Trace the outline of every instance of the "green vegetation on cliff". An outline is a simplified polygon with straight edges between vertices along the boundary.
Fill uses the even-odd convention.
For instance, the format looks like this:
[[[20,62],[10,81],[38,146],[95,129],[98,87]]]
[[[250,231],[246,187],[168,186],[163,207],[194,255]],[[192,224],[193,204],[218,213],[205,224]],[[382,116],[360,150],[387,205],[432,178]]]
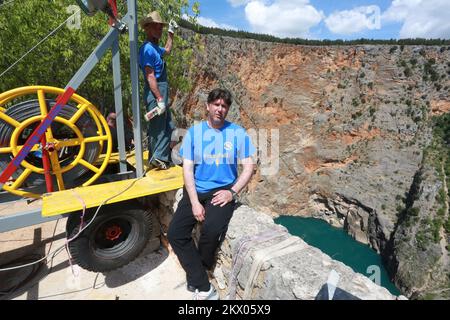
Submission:
[[[399,220],[393,240],[394,255],[396,260],[395,273],[395,282],[410,298],[431,299],[448,298],[447,288],[450,284],[450,277],[447,260],[449,247],[444,245],[449,237],[450,223],[448,208],[448,198],[447,187],[450,181],[450,113],[431,118],[428,122],[433,132],[430,143],[424,150],[420,168],[416,173],[409,191],[404,198],[399,195],[396,200],[403,202],[397,206]],[[399,264],[400,261],[408,261],[408,263]]]
[[[434,139],[431,152],[435,155],[434,162],[435,167],[443,184],[447,186],[447,194],[442,186],[437,197],[437,200],[440,206],[438,213],[438,218],[441,222],[441,227],[443,224],[447,234],[450,234],[450,216],[448,210],[448,197],[450,197],[450,192],[448,188],[450,184],[450,114],[444,114],[433,119],[433,133]]]
[[[209,34],[221,36],[225,36],[242,39],[251,39],[268,42],[283,43],[302,45],[315,45],[319,46],[338,45],[362,45],[366,44],[375,45],[400,45],[401,49],[406,45],[450,45],[450,39],[425,39],[421,38],[409,39],[367,39],[363,38],[354,40],[313,40],[297,38],[279,38],[271,35],[252,33],[240,30],[226,30],[218,28],[201,26],[202,25],[195,25],[185,20],[182,20],[180,25],[201,34]],[[395,52],[399,47],[395,46],[391,48],[391,53]]]

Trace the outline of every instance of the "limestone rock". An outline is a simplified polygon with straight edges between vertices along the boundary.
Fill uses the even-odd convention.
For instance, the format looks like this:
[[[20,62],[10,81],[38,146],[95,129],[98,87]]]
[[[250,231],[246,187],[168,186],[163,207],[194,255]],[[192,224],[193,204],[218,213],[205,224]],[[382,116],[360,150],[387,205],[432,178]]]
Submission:
[[[328,293],[331,286],[329,279],[331,273],[336,273],[338,278],[332,299],[352,299],[375,300],[384,299],[388,300],[397,299],[388,290],[375,284],[369,279],[361,274],[355,273],[352,269],[340,262],[333,260],[318,249],[308,245],[301,239],[286,233],[286,239],[293,239],[294,243],[300,244],[299,249],[294,252],[267,260],[262,266],[250,288],[246,287],[258,251],[265,250],[280,243],[279,238],[254,244],[245,256],[241,257],[243,263],[237,275],[237,299],[242,298],[245,291],[250,292],[248,299],[300,299],[304,300],[329,299]],[[230,223],[226,238],[221,248],[218,266],[223,273],[229,287],[231,276],[233,253],[242,245],[241,241],[246,237],[253,237],[266,231],[277,232],[286,231],[284,227],[275,224],[270,217],[246,206],[241,206],[236,210]],[[223,298],[227,295],[227,289],[220,292]]]

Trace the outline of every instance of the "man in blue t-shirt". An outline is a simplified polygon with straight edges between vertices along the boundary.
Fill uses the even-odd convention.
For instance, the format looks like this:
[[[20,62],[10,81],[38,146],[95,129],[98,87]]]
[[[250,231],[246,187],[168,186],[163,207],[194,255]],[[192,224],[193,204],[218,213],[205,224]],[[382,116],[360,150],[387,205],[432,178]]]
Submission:
[[[234,210],[238,193],[248,184],[253,173],[254,163],[252,157],[255,153],[255,149],[249,137],[243,128],[225,120],[233,99],[229,91],[221,89],[215,89],[209,93],[207,100],[207,120],[190,128],[184,138],[180,152],[183,159],[184,193],[169,227],[168,234],[168,239],[182,266],[186,272],[188,289],[194,292],[194,299],[218,299],[218,295],[213,285],[209,282],[207,272],[214,265],[215,253],[224,237]],[[197,249],[192,238],[192,231],[197,222],[203,222]],[[238,177],[238,160],[243,164],[243,170]]]
[[[169,23],[168,38],[165,47],[160,47],[159,43],[165,23],[157,11],[153,11],[140,21],[140,25],[144,30],[146,34],[146,40],[139,50],[139,64],[144,76],[144,100],[147,112],[144,117],[148,124],[148,141],[150,156],[149,164],[154,167],[165,169],[169,168],[170,156],[170,140],[174,125],[172,121],[170,111],[166,109],[168,102],[168,94],[169,90],[166,64],[162,57],[171,53],[173,41],[174,31],[177,26],[173,20]]]

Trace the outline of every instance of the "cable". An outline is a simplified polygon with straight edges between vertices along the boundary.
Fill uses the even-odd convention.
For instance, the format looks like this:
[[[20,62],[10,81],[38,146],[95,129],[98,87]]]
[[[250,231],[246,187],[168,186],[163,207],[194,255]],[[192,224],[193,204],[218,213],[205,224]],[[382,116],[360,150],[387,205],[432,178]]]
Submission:
[[[82,213],[80,219],[80,230],[83,230],[84,218],[86,211],[86,204],[82,197],[73,189],[72,188],[72,192],[78,199],[81,203],[83,208]],[[69,258],[69,262],[72,272],[73,276],[75,273],[73,267],[73,262],[72,264],[73,259],[70,253],[69,246],[69,242],[73,240],[69,239],[68,240],[68,236],[66,233],[66,238],[65,247],[67,254]],[[75,238],[82,232],[78,232],[76,236],[73,238]]]
[[[98,214],[98,213],[103,205],[104,205],[109,201],[114,198],[117,197],[128,190],[138,181],[144,178],[145,176],[145,175],[135,180],[128,186],[124,189],[115,195],[112,196],[103,201],[98,207],[91,220],[82,228],[79,231],[75,236],[67,240],[67,244],[68,243],[72,241],[78,237],[85,229],[89,227],[89,226],[94,220]],[[1,272],[1,268],[0,270]]]
[[[18,283],[14,285],[10,288],[8,288],[4,291],[0,291],[0,298],[2,298],[10,294],[11,294],[28,282],[39,272],[44,264],[43,263],[39,265],[34,265],[27,276],[22,280]],[[24,261],[31,260],[35,260],[36,258],[42,256],[38,254],[32,254],[24,257],[21,257],[10,262],[7,265],[15,264],[18,261],[22,262]]]
[[[61,28],[67,21],[80,12],[81,9],[77,9],[79,10],[75,12],[70,16],[62,23],[56,28],[53,30],[45,37],[29,50],[23,55],[15,62],[11,65],[4,71],[0,74],[0,78],[11,69],[26,56],[37,47],[42,43],[48,38]],[[11,0],[13,1],[15,0]]]
[[[47,255],[40,259],[33,262],[32,262],[25,264],[13,267],[5,268],[1,268],[0,271],[8,271],[17,269],[33,265],[38,263],[46,259],[47,257]]]
[[[30,273],[27,277],[11,288],[10,288],[6,291],[4,291],[0,292],[0,296],[5,296],[13,293],[20,288],[25,284],[33,279],[33,278],[41,269],[43,265],[43,263],[37,266],[33,266],[33,267]],[[57,219],[57,220],[54,227],[53,233],[50,239],[52,239],[49,246],[47,253],[47,256],[51,255],[50,254],[57,228],[60,219]],[[24,257],[21,257],[7,264],[8,265],[9,265],[19,260],[22,262],[24,261]],[[52,265],[48,272],[44,277],[49,276],[47,275],[51,273]],[[43,257],[41,255],[37,255],[38,257]],[[51,260],[53,262],[54,255]],[[37,258],[33,258],[32,260],[36,259]],[[33,255],[29,255],[32,256],[37,256]],[[27,257],[26,255],[25,258]]]
[[[83,209],[80,219],[80,229],[83,228],[85,212],[86,212],[86,204],[83,198],[73,189],[72,188],[72,192],[78,199],[82,205]]]
[[[52,260],[60,251],[61,251],[65,249],[66,245],[77,238],[94,220],[98,214],[102,206],[112,199],[116,198],[117,197],[128,190],[138,181],[144,178],[146,176],[145,175],[133,181],[124,189],[118,193],[108,198],[101,203],[98,207],[91,220],[84,227],[80,228],[79,232],[74,236],[71,238],[66,240],[66,243],[58,248],[53,252],[51,254],[53,254]],[[17,266],[6,268],[0,268],[0,272],[3,271],[7,271],[21,268],[36,264],[46,259],[50,254],[47,255],[36,261],[29,263]]]
[[[47,252],[47,256],[51,255],[50,254],[52,245],[53,245],[54,239],[56,232],[58,224],[60,220],[60,218],[56,221],[53,232],[51,239],[52,239],[50,243],[49,248]],[[51,267],[49,272],[50,274],[51,269]],[[47,263],[48,265],[48,260]]]

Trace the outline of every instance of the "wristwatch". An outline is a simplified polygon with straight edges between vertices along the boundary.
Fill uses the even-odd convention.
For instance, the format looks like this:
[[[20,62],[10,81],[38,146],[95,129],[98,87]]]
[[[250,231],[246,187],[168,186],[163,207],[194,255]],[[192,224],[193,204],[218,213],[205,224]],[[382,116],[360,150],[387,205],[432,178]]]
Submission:
[[[233,190],[234,189],[229,189],[229,191],[230,191],[232,195],[232,199],[236,201],[238,200],[238,193]]]

